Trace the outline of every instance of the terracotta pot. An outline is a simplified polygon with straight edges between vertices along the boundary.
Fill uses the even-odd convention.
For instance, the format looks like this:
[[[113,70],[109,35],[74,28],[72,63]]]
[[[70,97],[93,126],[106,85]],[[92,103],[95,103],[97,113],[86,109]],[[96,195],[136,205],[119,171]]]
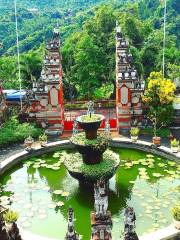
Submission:
[[[173,153],[177,153],[179,151],[179,147],[172,147],[171,145],[171,150]]]
[[[173,218],[173,223],[176,229],[180,230],[180,221],[178,221],[174,219]]]
[[[9,223],[5,222],[6,230],[9,231],[13,228],[12,227],[13,223],[11,223],[7,222]]]
[[[138,138],[138,136],[131,136],[132,143],[133,142],[137,142]]]
[[[153,139],[152,140],[154,145],[159,146],[161,145],[161,138],[159,137],[153,137]]]
[[[40,141],[41,147],[46,147],[47,145],[47,141]]]

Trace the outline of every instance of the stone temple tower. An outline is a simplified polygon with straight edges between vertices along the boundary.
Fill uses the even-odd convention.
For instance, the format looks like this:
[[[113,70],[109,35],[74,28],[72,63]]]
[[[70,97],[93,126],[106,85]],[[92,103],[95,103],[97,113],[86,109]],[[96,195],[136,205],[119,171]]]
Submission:
[[[137,71],[133,65],[133,60],[132,55],[129,50],[129,44],[127,40],[123,37],[120,26],[119,27],[117,23],[116,30],[116,101],[117,123],[118,129],[120,134],[124,134],[128,133],[131,127],[140,124],[140,120],[142,119],[142,112],[141,95],[143,91],[142,84],[137,75]]]
[[[34,96],[31,102],[30,117],[39,123],[42,127],[46,129],[46,133],[49,135],[58,135],[62,134],[64,126],[64,116],[63,93],[63,89],[62,78],[63,74],[62,69],[62,58],[60,50],[60,35],[59,31],[56,27],[54,30],[52,39],[46,43],[46,50],[44,60],[44,64],[42,70],[40,79],[36,82],[33,83],[33,90]]]

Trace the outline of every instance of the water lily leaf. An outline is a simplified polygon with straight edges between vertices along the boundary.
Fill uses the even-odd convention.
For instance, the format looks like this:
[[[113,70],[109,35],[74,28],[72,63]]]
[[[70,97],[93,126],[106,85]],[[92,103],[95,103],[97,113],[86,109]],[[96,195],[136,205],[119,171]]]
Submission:
[[[148,158],[154,158],[154,155],[148,154],[145,156]]]
[[[50,204],[49,203],[48,208],[53,209],[54,209],[56,205],[54,204]]]
[[[48,217],[47,216],[46,214],[45,214],[41,214],[37,217],[40,217],[38,218],[42,220]]]
[[[62,194],[61,195],[65,197],[67,197],[71,194],[68,192],[62,192]]]
[[[145,166],[149,165],[148,164],[148,162],[142,162],[141,164]]]
[[[61,152],[57,152],[53,154],[53,158],[59,158],[61,154]]]
[[[33,165],[33,168],[37,169],[40,168],[40,165]]]
[[[52,166],[52,169],[55,170],[59,170],[61,168]]]
[[[31,204],[26,204],[24,207],[24,208],[29,209],[31,209],[33,205]]]
[[[55,204],[59,207],[60,207],[64,206],[64,202],[60,201]]]
[[[152,165],[147,166],[152,169],[156,167],[152,164]]]
[[[134,184],[136,182],[134,181],[128,181],[132,184]]]
[[[28,228],[31,227],[31,223],[28,221],[26,221],[22,223],[22,225],[24,228]]]
[[[27,212],[26,216],[31,217],[35,216],[33,215],[35,214],[31,211],[32,212]]]
[[[45,186],[44,188],[43,186],[43,190],[49,191],[50,189],[50,187],[49,186]]]
[[[163,176],[162,174],[158,173],[154,173],[152,174],[154,177],[158,177],[156,178]]]
[[[125,166],[130,167],[134,166],[133,165],[132,163],[125,163]]]
[[[40,209],[37,211],[41,214],[46,214],[46,210],[44,209]]]
[[[167,166],[163,163],[158,163],[158,166],[160,167],[164,167]]]
[[[176,164],[176,163],[172,161],[168,161],[167,163],[171,166],[175,166]]]
[[[60,195],[64,192],[61,190],[55,190],[53,193],[57,195]]]
[[[149,209],[144,212],[147,214],[151,214],[153,212]]]
[[[138,170],[142,172],[142,171],[146,171],[146,168],[139,168]]]
[[[157,223],[153,223],[152,226],[156,228],[160,227],[159,226],[159,224]]]

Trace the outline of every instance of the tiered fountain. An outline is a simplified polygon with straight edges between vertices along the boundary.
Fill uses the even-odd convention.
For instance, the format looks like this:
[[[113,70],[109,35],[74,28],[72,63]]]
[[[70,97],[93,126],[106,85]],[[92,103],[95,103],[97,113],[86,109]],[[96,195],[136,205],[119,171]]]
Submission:
[[[70,140],[75,147],[79,153],[75,153],[66,155],[64,163],[67,169],[71,175],[82,183],[91,184],[95,183],[98,179],[102,178],[106,180],[110,179],[115,173],[116,170],[119,165],[119,156],[113,152],[109,150],[107,150],[109,143],[110,138],[108,133],[99,133],[98,130],[101,124],[104,119],[104,116],[99,114],[94,114],[93,105],[92,101],[88,105],[88,111],[86,115],[79,116],[76,120],[75,126],[79,125],[84,131],[84,132],[77,133],[77,129],[74,129],[74,133]]]

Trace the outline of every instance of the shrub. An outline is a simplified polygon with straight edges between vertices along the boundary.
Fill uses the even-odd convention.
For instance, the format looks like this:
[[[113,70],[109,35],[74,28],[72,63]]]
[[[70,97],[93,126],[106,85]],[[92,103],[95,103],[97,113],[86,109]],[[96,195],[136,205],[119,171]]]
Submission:
[[[82,133],[77,134],[73,136],[72,136],[70,140],[73,144],[78,145],[84,146],[88,146],[95,150],[107,149],[106,148],[109,142],[110,138],[104,134],[99,134],[97,135],[97,139],[93,139],[93,140],[86,139],[85,133],[84,132]]]
[[[20,124],[15,116],[14,116],[11,118],[6,122],[5,122],[0,130],[0,147],[13,143],[19,142],[23,142],[27,137],[31,135],[32,137],[36,138],[42,133],[42,129],[36,127],[35,124],[31,124],[27,123]]]
[[[131,136],[138,136],[140,131],[140,129],[136,127],[132,127],[134,128],[131,128],[130,132]]]
[[[47,136],[44,132],[44,134],[41,134],[39,137],[39,141],[43,142],[47,142]]]
[[[179,141],[175,140],[177,139],[172,139],[174,140],[171,140],[171,147],[179,147]]]
[[[80,117],[80,121],[83,122],[87,123],[86,122],[88,123],[89,122],[94,122],[99,121],[103,118],[101,116],[96,114],[92,114],[91,116],[89,115],[83,115]]]
[[[3,217],[6,223],[11,223],[16,222],[19,216],[20,215],[16,212],[9,210],[3,215]]]
[[[172,117],[173,113],[173,106],[172,106],[175,96],[175,92],[176,88],[174,83],[169,79],[167,79],[163,78],[163,76],[161,72],[152,72],[149,77],[148,80],[147,86],[143,96],[142,95],[142,99],[144,103],[148,108],[148,117],[152,123],[153,127],[153,131],[155,138],[157,135],[157,130],[163,127],[168,126],[171,122]]]
[[[176,221],[180,221],[180,205],[179,204],[175,206],[172,208],[172,211],[173,217]]]

